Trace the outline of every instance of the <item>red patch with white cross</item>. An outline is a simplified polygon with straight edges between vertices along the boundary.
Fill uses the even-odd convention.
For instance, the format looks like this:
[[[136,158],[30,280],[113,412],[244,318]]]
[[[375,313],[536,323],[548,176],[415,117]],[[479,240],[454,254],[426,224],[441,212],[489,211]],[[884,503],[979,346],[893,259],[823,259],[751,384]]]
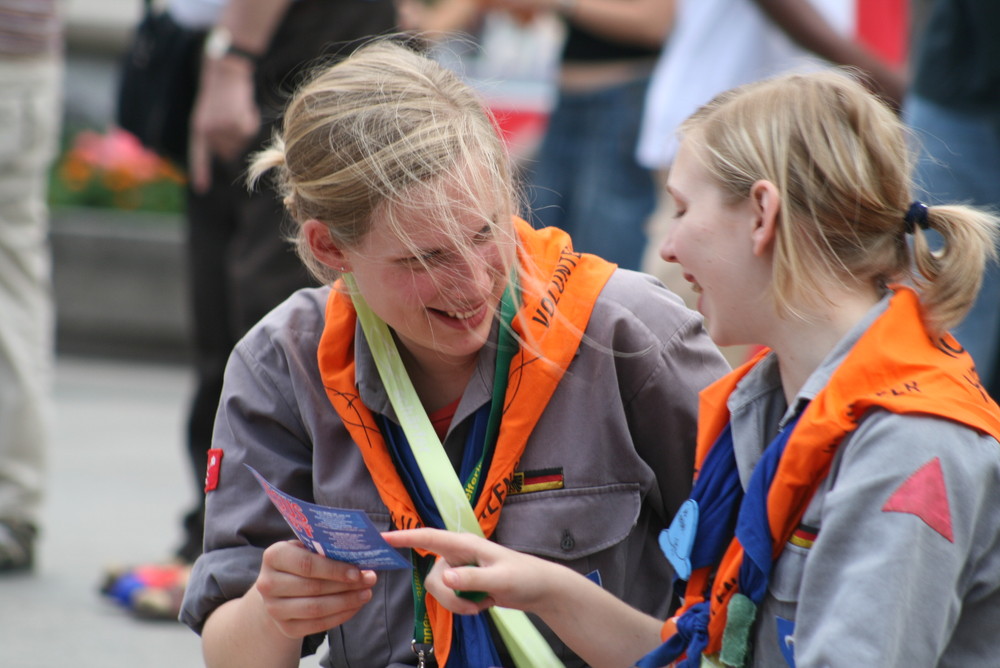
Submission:
[[[218,487],[223,451],[222,449],[209,449],[207,453],[207,469],[205,481],[205,492],[207,493],[214,490]]]

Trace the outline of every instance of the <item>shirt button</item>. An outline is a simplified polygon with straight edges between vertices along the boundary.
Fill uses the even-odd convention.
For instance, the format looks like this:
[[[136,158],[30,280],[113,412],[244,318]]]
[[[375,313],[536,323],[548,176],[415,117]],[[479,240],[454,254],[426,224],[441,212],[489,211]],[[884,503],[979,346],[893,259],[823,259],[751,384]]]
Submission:
[[[571,550],[575,547],[575,540],[569,530],[565,530],[562,537],[560,545],[563,550],[567,552]]]

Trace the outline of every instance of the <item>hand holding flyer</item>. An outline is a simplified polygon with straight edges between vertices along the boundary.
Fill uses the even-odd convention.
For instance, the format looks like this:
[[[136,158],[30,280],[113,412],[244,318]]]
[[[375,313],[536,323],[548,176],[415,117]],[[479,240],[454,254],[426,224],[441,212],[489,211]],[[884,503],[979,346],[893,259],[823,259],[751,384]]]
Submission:
[[[310,503],[288,495],[272,485],[252,467],[246,465],[260,483],[270,499],[288,523],[300,541],[310,550],[329,558],[353,564],[364,570],[387,570],[412,568],[411,564],[383,539],[379,531],[364,512],[359,510],[333,508]]]

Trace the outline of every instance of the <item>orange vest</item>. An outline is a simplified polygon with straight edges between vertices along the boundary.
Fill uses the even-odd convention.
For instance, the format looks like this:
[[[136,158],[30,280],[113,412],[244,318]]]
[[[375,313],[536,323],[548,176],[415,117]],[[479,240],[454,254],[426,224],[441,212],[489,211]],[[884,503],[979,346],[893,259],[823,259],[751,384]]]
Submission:
[[[789,439],[767,497],[767,513],[776,559],[799,524],[818,486],[826,477],[839,444],[859,423],[870,409],[879,408],[899,414],[924,414],[954,421],[1000,440],[1000,410],[981,385],[971,358],[950,334],[932,341],[921,322],[919,298],[909,287],[893,286],[894,293],[888,308],[860,338],[826,384],[806,408]],[[736,591],[743,548],[734,537],[717,568],[703,568],[693,572],[686,589],[685,604],[678,614],[707,599],[713,573],[707,655],[717,654],[721,648],[728,601]],[[700,397],[696,476],[706,455],[731,418],[726,403],[739,381],[770,351],[764,349],[740,367],[702,391]],[[665,624],[661,634],[665,640],[677,630],[672,619]]]
[[[510,364],[509,376],[495,452],[474,511],[487,538],[494,532],[516,466],[534,427],[576,353],[599,294],[616,267],[595,256],[573,252],[569,235],[555,228],[535,230],[518,218],[514,222],[519,241],[518,262],[522,304],[511,325],[522,343]],[[338,282],[328,299],[325,325],[318,349],[319,368],[327,395],[358,447],[395,527],[412,528],[424,525],[397,471],[373,413],[360,400],[355,383],[354,338],[356,315],[349,296],[343,294],[343,286]],[[451,646],[452,615],[430,596],[426,600],[434,637],[438,664],[444,666]]]

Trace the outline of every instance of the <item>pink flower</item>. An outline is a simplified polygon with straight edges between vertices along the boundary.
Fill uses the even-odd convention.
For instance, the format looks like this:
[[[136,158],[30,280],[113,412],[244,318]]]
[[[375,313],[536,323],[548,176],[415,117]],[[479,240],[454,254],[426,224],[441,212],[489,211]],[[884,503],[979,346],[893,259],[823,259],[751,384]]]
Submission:
[[[84,130],[76,135],[71,152],[73,156],[96,169],[111,172],[116,171],[125,172],[138,183],[149,183],[161,178],[163,174],[163,161],[155,154],[144,148],[136,138],[126,131],[117,128],[113,128],[103,135],[91,130]]]

